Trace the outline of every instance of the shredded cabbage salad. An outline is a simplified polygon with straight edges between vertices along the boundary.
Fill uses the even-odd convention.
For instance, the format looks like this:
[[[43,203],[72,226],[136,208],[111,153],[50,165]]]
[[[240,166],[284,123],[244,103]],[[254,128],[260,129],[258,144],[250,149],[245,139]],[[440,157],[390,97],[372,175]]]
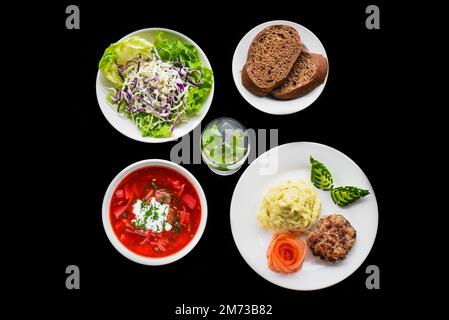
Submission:
[[[111,81],[114,85],[106,100],[121,114],[132,120],[137,126],[143,136],[156,137],[170,137],[178,124],[187,121],[190,115],[198,113],[206,100],[212,88],[212,71],[203,65],[194,46],[163,32],[159,32],[153,44],[142,38],[135,36],[114,44],[107,48],[99,64],[99,68],[107,79]]]

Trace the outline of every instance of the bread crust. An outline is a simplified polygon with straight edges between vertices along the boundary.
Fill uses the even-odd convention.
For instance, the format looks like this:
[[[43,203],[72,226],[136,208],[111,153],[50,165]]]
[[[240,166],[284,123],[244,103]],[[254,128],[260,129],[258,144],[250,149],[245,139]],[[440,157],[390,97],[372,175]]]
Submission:
[[[246,67],[247,65],[245,64],[242,69],[241,77],[242,79],[242,85],[249,91],[258,96],[265,96],[269,94],[271,90],[265,90],[261,88],[260,88],[252,81],[247,72]]]
[[[326,78],[328,69],[328,63],[326,59],[321,54],[309,53],[317,66],[316,71],[310,80],[306,83],[304,85],[298,86],[292,90],[286,91],[282,91],[278,89],[271,91],[271,96],[277,99],[282,100],[289,100],[297,98],[303,96],[311,91],[324,82]]]
[[[297,42],[296,45],[297,47],[289,62],[287,63],[285,67],[287,70],[291,70],[295,62],[298,58],[303,48],[303,44],[301,43],[299,34],[296,29],[289,26],[281,25],[274,25],[265,28],[259,32],[253,40],[250,46],[248,53],[248,57],[246,62],[242,69],[241,75],[242,85],[249,91],[258,96],[265,96],[269,94],[276,87],[284,83],[287,78],[288,78],[289,72],[286,73],[285,77],[279,79],[273,82],[272,86],[262,87],[258,86],[252,78],[247,69],[251,50],[255,50],[256,45],[260,40],[268,31],[268,29],[275,27],[281,27],[290,29],[295,31],[296,38]]]

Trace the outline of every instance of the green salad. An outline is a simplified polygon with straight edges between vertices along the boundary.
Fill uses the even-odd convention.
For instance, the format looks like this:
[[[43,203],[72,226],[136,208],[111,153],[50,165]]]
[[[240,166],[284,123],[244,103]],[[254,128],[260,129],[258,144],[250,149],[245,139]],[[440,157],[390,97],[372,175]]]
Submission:
[[[144,137],[170,137],[177,125],[188,120],[190,115],[198,114],[212,89],[213,77],[212,70],[204,66],[195,47],[176,36],[163,32],[158,32],[153,44],[142,37],[134,36],[110,45],[105,51],[99,63],[99,68],[104,76],[113,84],[106,99],[109,103],[118,113],[127,117],[134,123]]]

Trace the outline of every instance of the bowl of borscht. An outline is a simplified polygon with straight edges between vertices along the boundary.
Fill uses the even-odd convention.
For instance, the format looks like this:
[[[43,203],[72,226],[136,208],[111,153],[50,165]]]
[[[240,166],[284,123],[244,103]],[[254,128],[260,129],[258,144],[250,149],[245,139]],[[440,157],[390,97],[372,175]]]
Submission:
[[[207,219],[207,203],[203,189],[195,177],[183,167],[173,162],[157,159],[151,159],[134,163],[122,170],[111,182],[104,197],[102,209],[102,218],[105,231],[112,244],[122,255],[135,262],[147,265],[162,265],[174,262],[183,257],[193,249],[203,234]]]

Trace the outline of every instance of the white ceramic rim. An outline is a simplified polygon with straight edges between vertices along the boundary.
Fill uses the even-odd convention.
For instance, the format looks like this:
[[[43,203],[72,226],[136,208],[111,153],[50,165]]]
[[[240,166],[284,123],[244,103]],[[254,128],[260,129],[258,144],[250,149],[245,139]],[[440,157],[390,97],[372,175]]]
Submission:
[[[108,186],[103,200],[102,209],[102,220],[105,231],[108,238],[117,251],[127,258],[135,262],[142,264],[155,266],[168,264],[177,261],[189,253],[196,245],[202,236],[206,226],[208,209],[205,194],[201,186],[197,180],[188,170],[173,162],[160,159],[147,159],[131,164],[118,173]],[[122,244],[113,231],[110,219],[109,206],[113,192],[119,183],[127,176],[138,169],[149,166],[170,168],[182,175],[192,183],[198,193],[200,199],[202,212],[201,213],[201,220],[198,229],[193,238],[183,249],[169,256],[159,258],[155,258],[142,256],[131,251]]]
[[[230,222],[231,230],[234,242],[241,256],[252,270],[267,281],[277,286],[296,291],[311,291],[323,289],[337,284],[344,280],[356,271],[361,266],[368,256],[371,251],[377,237],[378,225],[379,218],[377,201],[376,199],[374,190],[368,178],[360,167],[349,157],[339,150],[323,144],[312,142],[292,142],[277,146],[267,151],[261,155],[248,166],[239,179],[236,185],[231,199],[230,212]],[[283,148],[287,148],[290,146],[299,143],[314,145],[327,149],[331,149],[332,150],[344,158],[345,158],[364,174],[368,183],[368,187],[370,191],[370,196],[373,197],[377,214],[376,219],[376,227],[372,241],[369,246],[369,249],[362,258],[360,264],[353,269],[351,273],[340,278],[332,284],[325,286],[314,288],[308,288],[298,289],[291,286],[282,285],[274,282],[259,272],[249,263],[244,250],[241,247],[241,243],[237,240],[233,225],[236,222],[233,222],[232,211],[234,196],[238,186],[248,170],[253,166],[255,166],[266,153],[272,152],[276,149]]]
[[[280,115],[292,114],[303,110],[313,104],[319,97],[324,89],[328,79],[330,70],[329,60],[327,54],[323,45],[317,36],[307,28],[298,23],[286,20],[273,20],[258,25],[253,28],[244,35],[235,49],[232,62],[232,72],[235,85],[241,96],[252,106],[261,111],[269,114]],[[294,27],[299,33],[303,42],[302,31],[308,32],[308,36],[312,37],[317,45],[321,49],[317,50],[313,50],[314,53],[322,54],[328,62],[328,69],[325,81],[316,88],[304,96],[289,100],[278,100],[268,96],[264,97],[257,97],[241,85],[241,72],[243,65],[237,65],[237,56],[240,52],[241,48],[253,32],[254,36],[263,29],[269,26],[277,24],[284,24]],[[290,106],[284,110],[278,107],[281,105],[292,104],[296,101],[299,105],[295,106]],[[265,99],[260,104],[252,100]],[[310,46],[310,42],[304,43],[306,47]],[[253,38],[252,35],[249,44],[250,44]],[[245,52],[245,62],[247,52]],[[314,97],[310,99],[312,93]],[[265,101],[270,98],[269,102]],[[304,103],[300,103],[300,101],[304,101]]]
[[[162,143],[176,140],[193,131],[202,121],[208,112],[211,106],[213,100],[215,83],[214,75],[212,75],[212,87],[208,97],[201,109],[200,114],[196,115],[195,118],[190,118],[189,121],[194,120],[195,123],[191,129],[187,129],[178,135],[166,138],[143,137],[136,127],[137,134],[129,132],[119,127],[119,125],[113,121],[103,108],[111,108],[106,101],[101,100],[100,88],[103,88],[100,82],[104,78],[100,70],[98,70],[96,80],[96,93],[98,104],[106,120],[119,132],[129,138],[138,141],[148,143]],[[212,70],[211,65],[206,55],[203,51],[193,40],[181,33],[167,28],[151,27],[153,28],[146,28],[135,31],[121,38],[118,42],[140,33],[160,31],[171,33],[181,38],[195,46],[199,53],[200,57],[207,67]],[[115,113],[115,117],[121,117],[119,114]],[[173,131],[175,132],[182,127],[178,127]],[[127,119],[125,120],[129,121],[131,120]]]

